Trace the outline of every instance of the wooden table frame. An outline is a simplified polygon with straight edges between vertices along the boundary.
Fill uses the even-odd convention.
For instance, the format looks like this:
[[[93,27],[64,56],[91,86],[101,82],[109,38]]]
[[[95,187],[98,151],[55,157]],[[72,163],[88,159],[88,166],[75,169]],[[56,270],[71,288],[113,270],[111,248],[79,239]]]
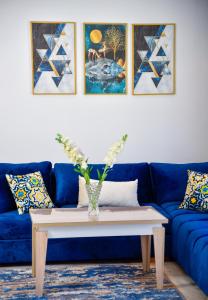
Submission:
[[[132,236],[137,235],[141,237],[142,261],[144,272],[148,272],[150,268],[151,235],[153,236],[155,255],[156,273],[157,289],[163,289],[164,269],[164,252],[165,230],[162,224],[168,222],[167,219],[157,212],[157,214],[161,216],[157,221],[137,220],[130,220],[108,221],[100,221],[76,222],[63,223],[59,222],[53,223],[35,223],[32,217],[32,273],[35,278],[36,276],[36,295],[40,297],[43,293],[44,278],[45,272],[46,257],[48,238],[63,238],[86,237],[122,236]],[[152,207],[151,209],[156,212]],[[34,212],[30,212],[31,215]]]

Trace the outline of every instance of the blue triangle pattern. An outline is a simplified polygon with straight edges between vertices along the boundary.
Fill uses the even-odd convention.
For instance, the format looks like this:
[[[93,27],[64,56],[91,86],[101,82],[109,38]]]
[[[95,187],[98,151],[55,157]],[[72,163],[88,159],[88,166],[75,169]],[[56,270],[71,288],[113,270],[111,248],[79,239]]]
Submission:
[[[54,61],[52,61],[56,69],[60,76],[61,74],[62,76],[63,70],[64,70],[66,61],[52,60]]]
[[[48,48],[46,53],[45,56],[48,60],[52,52],[50,48]]]
[[[47,43],[49,48],[52,50],[54,49],[55,45],[54,35],[50,34],[44,34],[44,38],[46,42]]]
[[[56,28],[55,34],[58,35],[60,35],[63,30],[65,26],[65,24],[61,23],[63,24],[58,24]]]
[[[157,54],[157,56],[166,56],[166,55],[163,48],[161,46]]]
[[[137,72],[135,75],[134,80],[134,88],[135,88],[142,74],[141,72]]]
[[[53,71],[48,61],[42,61],[40,65],[39,64],[39,68],[41,72],[48,71]]]
[[[62,45],[61,45],[57,53],[57,55],[67,55]]]
[[[161,75],[164,67],[167,63],[167,66],[169,62],[167,61],[160,61],[162,62],[156,61],[152,61],[152,63],[154,66],[158,74]]]
[[[151,52],[153,52],[154,49],[156,45],[154,38],[154,36],[145,36],[145,39],[148,46]]]
[[[158,85],[161,79],[161,77],[153,77],[152,79],[156,87],[158,87]]]
[[[166,26],[167,25],[160,25],[157,31],[156,36],[159,37],[160,37]]]
[[[144,72],[152,72],[152,68],[150,67],[149,62],[143,62],[140,66],[139,71]]]
[[[60,82],[62,78],[62,76],[58,77],[52,77],[53,80],[57,87],[58,87]]]
[[[35,72],[34,77],[34,87],[35,87],[42,73],[43,72]]]

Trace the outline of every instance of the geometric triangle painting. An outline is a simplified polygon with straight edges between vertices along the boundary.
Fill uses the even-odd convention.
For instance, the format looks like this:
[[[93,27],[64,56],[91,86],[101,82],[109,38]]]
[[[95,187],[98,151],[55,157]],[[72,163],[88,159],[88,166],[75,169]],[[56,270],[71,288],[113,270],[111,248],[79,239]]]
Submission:
[[[33,88],[33,94],[37,95],[64,94],[76,94],[76,81],[75,40],[75,22],[31,22],[32,48],[32,76],[33,80],[32,84]]]
[[[133,50],[133,63],[132,67],[133,71],[133,78],[132,91],[133,95],[160,95],[175,94],[175,24],[151,24],[153,25],[132,24],[133,38],[132,44]]]

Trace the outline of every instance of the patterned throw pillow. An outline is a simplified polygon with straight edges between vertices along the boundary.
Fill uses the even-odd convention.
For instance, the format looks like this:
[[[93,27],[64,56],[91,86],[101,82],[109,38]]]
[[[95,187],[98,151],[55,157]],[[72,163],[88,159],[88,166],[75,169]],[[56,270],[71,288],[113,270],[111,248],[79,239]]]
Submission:
[[[188,179],[186,191],[185,196],[183,201],[178,208],[189,209],[204,211],[208,211],[208,174],[206,174],[198,172],[188,170]]]
[[[52,201],[49,196],[44,183],[42,176],[40,172],[35,172],[30,174],[22,175],[10,175],[6,174],[6,178],[10,187],[12,193],[16,203],[19,214],[23,214],[29,212],[29,208],[53,208],[54,206]]]

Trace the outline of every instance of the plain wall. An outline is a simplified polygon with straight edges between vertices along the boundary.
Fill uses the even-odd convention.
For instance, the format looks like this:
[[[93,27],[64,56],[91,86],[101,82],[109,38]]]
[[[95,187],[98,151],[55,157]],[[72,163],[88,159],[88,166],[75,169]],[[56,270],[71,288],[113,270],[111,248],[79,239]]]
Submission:
[[[0,141],[0,162],[22,162],[47,160],[68,162],[59,144],[54,140],[57,131],[70,137],[79,145],[92,162],[101,162],[108,147],[124,133],[128,133],[129,137],[125,150],[119,157],[119,162],[129,162],[150,161],[173,162],[208,161],[207,121],[208,117],[208,79],[207,75],[208,65],[207,55],[208,43],[208,0],[125,0],[86,1],[54,0],[0,0],[0,22],[1,26],[0,45]],[[30,21],[77,21],[77,96],[32,96]],[[83,95],[83,22],[128,22],[128,95],[103,96]],[[131,96],[132,68],[132,54],[131,23],[176,23],[176,95],[138,96]]]

